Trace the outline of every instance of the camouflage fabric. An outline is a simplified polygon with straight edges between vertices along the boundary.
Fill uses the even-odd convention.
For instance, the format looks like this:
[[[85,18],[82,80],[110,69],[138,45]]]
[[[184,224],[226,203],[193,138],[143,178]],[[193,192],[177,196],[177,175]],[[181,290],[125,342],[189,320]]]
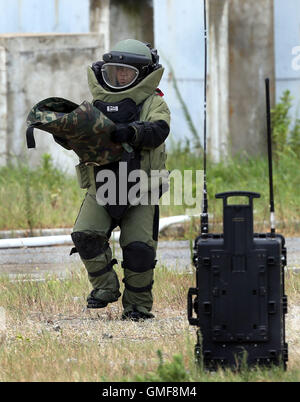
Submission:
[[[78,105],[68,100],[61,98],[54,97],[48,98],[38,103],[31,109],[26,121],[28,127],[34,127],[52,134],[57,142],[68,149],[72,149],[79,157],[81,162],[87,162],[94,163],[98,165],[104,165],[121,159],[122,154],[124,149],[121,144],[115,144],[110,139],[110,134],[115,128],[115,124],[89,102],[85,101]]]

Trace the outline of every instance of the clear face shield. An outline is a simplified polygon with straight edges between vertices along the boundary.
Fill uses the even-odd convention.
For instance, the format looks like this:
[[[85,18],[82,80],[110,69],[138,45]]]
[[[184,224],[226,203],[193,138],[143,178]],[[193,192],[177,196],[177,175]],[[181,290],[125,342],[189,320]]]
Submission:
[[[139,70],[132,66],[124,64],[114,63],[104,63],[101,69],[102,75],[104,81],[110,88],[117,89],[123,89],[132,85],[137,79],[139,75]]]

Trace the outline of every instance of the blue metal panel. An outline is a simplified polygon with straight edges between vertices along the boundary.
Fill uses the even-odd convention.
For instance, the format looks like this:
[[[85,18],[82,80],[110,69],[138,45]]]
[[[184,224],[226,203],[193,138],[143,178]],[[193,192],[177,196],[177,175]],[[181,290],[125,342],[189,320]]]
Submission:
[[[274,18],[275,52],[276,89],[276,100],[279,101],[280,97],[285,90],[289,89],[294,99],[291,111],[291,117],[294,119],[300,116],[300,61],[299,56],[297,64],[295,59],[300,53],[300,4],[299,0],[274,0]],[[292,48],[299,47],[297,54],[292,54]],[[294,68],[296,63],[299,68]]]
[[[9,0],[0,0],[0,33],[43,33],[47,32],[56,33],[85,33],[89,32],[89,0]]]
[[[90,32],[90,11],[89,7],[90,1],[88,0],[57,0],[58,4],[59,25],[64,29],[64,32],[68,32],[70,33],[74,32],[81,33],[86,33]]]
[[[203,58],[204,52],[203,21],[203,2],[198,0],[189,0],[186,3],[181,0],[154,0],[154,27],[155,45],[158,49],[161,59],[161,63],[165,66],[165,71],[163,79],[161,83],[161,89],[165,94],[165,98],[171,110],[172,116],[170,141],[172,137],[176,140],[186,138],[193,139],[192,134],[184,115],[182,107],[174,89],[170,66],[174,71],[174,76],[176,79],[179,90],[194,124],[198,130],[198,134],[202,137],[203,117],[203,88],[204,66]]]

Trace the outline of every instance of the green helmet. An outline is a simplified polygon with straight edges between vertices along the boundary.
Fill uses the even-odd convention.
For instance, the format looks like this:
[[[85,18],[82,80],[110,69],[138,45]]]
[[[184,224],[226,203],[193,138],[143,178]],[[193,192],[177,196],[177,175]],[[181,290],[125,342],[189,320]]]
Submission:
[[[33,133],[34,127],[52,134],[56,142],[68,149],[72,149],[79,157],[81,162],[104,165],[121,159],[124,150],[121,144],[115,144],[110,139],[110,133],[115,130],[115,124],[100,111],[86,100],[79,105],[65,99],[56,97],[52,97],[43,100],[36,104],[31,110],[27,118],[27,124],[28,128],[26,132],[27,142],[28,148],[35,148],[35,143]]]
[[[160,67],[158,63],[159,57],[156,50],[151,48],[150,44],[144,43],[134,39],[127,39],[119,42],[114,46],[110,52],[103,55],[103,62],[101,69],[102,77],[106,85],[113,90],[122,90],[134,86],[156,69]]]
[[[152,60],[151,51],[149,45],[143,42],[133,39],[128,39],[120,41],[110,50],[113,52],[118,52],[122,53],[123,52],[131,54],[139,55],[144,57],[150,61]]]

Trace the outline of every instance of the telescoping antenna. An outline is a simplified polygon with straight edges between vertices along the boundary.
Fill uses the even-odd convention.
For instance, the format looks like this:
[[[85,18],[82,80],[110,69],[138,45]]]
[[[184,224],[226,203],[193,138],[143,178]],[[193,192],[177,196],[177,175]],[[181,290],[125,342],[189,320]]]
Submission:
[[[272,145],[271,132],[272,134],[271,125],[270,102],[270,91],[269,78],[265,79],[266,102],[267,129],[268,156],[269,179],[269,193],[270,201],[269,199],[270,205],[270,217],[271,235],[275,235],[275,215],[274,202],[273,183],[272,160]]]
[[[204,143],[203,147],[204,151],[203,162],[204,177],[203,188],[203,201],[201,217],[201,234],[204,235],[208,234],[209,227],[208,222],[208,208],[207,189],[206,166],[206,158],[207,148],[206,144],[207,136],[206,124],[207,104],[207,27],[206,4],[206,0],[203,0],[204,6],[204,39],[205,43],[204,48],[205,48],[204,63],[204,118]]]

